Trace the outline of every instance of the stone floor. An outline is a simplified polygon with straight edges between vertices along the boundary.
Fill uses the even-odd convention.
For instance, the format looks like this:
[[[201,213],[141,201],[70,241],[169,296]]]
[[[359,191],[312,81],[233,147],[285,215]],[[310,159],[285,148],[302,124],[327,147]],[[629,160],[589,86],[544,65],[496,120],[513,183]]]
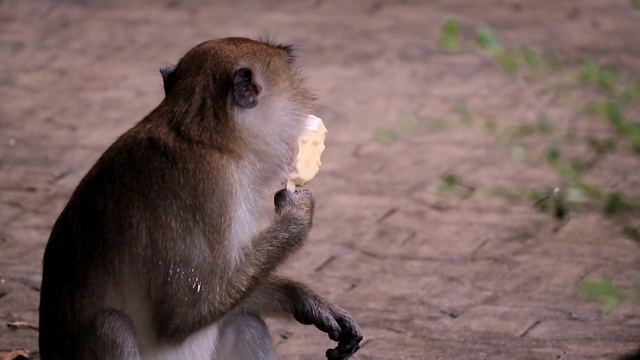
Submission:
[[[417,131],[390,142],[375,136],[375,129],[397,126],[399,120],[410,113],[419,120],[453,118],[456,104],[464,102],[475,115],[518,124],[534,118],[542,105],[557,119],[581,118],[524,78],[506,75],[478,50],[450,55],[439,46],[440,27],[447,17],[459,19],[461,35],[472,40],[475,26],[490,24],[509,46],[556,47],[568,63],[578,64],[591,56],[622,69],[621,76],[640,79],[640,11],[633,11],[629,1],[514,0],[350,1],[142,1],[88,0],[84,1],[0,0],[0,322],[0,353],[24,346],[37,360],[37,331],[29,328],[10,329],[3,324],[16,320],[36,324],[43,249],[52,225],[78,181],[112,141],[152,109],[163,96],[159,67],[176,62],[189,48],[207,39],[228,36],[269,36],[298,45],[299,60],[319,98],[318,112],[330,130],[322,170],[312,184],[317,204],[315,227],[307,246],[281,271],[307,282],[354,314],[366,334],[362,349],[353,359],[486,359],[535,360],[612,359],[636,349],[640,343],[640,306],[630,300],[608,314],[576,291],[576,284],[586,277],[610,277],[621,286],[632,287],[640,278],[640,247],[600,214],[591,212],[575,217],[556,233],[550,219],[525,203],[512,203],[489,195],[481,189],[557,184],[560,180],[547,168],[513,161],[507,148],[484,131],[457,123],[442,131]],[[332,344],[321,332],[301,325],[269,321],[281,359],[321,359]],[[629,192],[640,196],[640,172],[622,157],[593,172],[593,182],[610,183],[615,180]],[[453,170],[478,191],[468,198],[444,195],[437,190],[441,175]]]

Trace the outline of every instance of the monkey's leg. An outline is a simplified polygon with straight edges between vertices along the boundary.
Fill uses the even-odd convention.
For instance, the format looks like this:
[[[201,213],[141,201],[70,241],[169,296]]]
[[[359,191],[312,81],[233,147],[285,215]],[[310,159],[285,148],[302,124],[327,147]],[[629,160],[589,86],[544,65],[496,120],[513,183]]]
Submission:
[[[79,349],[76,359],[108,360],[139,360],[140,358],[137,346],[134,327],[130,318],[122,312],[111,309],[102,311],[95,316],[82,330],[79,336]]]
[[[237,312],[226,317],[220,330],[220,336],[218,344],[216,359],[223,360],[244,360],[248,359],[263,360],[277,360],[277,356],[269,333],[266,325],[261,316],[242,312]]]
[[[264,283],[260,285],[243,306],[247,311],[259,313],[266,316],[293,316],[298,322],[308,325],[313,325],[321,331],[328,333],[330,339],[338,342],[338,346],[333,349],[327,349],[326,357],[332,360],[340,360],[347,359],[359,349],[359,344],[363,338],[360,328],[353,318],[344,310],[328,302],[304,284],[288,279],[273,275]]]

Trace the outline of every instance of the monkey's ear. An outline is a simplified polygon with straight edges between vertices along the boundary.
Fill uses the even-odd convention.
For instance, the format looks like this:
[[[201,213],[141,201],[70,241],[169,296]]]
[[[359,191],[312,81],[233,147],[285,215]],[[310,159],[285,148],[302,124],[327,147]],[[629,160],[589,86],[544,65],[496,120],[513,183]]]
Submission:
[[[253,80],[255,80],[253,72],[250,68],[240,68],[234,73],[233,82],[234,86],[233,91],[234,97],[236,101],[240,106],[251,109],[255,107],[258,103],[258,96],[261,91],[261,86]]]
[[[161,74],[163,79],[163,83],[165,94],[166,97],[172,89],[175,84],[176,79],[175,78],[175,68],[170,66],[168,67],[164,67],[159,70]]]

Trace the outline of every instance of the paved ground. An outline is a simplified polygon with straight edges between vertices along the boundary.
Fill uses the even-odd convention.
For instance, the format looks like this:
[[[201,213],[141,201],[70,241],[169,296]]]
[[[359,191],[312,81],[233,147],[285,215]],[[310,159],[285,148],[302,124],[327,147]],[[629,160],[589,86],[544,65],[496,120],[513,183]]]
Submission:
[[[621,76],[640,79],[640,14],[626,1],[514,1],[500,0],[380,1],[376,0],[328,1],[217,1],[215,6],[193,1],[136,2],[125,6],[114,0],[95,0],[59,2],[0,0],[0,320],[0,353],[20,346],[37,353],[37,331],[29,329],[10,330],[3,325],[10,320],[37,323],[41,255],[51,226],[78,181],[112,140],[151,110],[163,96],[158,68],[177,61],[186,50],[202,41],[223,36],[275,36],[278,40],[299,44],[300,60],[321,102],[318,112],[330,130],[322,171],[312,185],[317,201],[316,225],[307,247],[281,271],[310,283],[353,313],[363,327],[366,339],[357,359],[611,359],[636,349],[640,341],[640,306],[628,301],[609,314],[576,292],[576,284],[585,277],[609,276],[620,286],[630,288],[640,279],[640,246],[624,236],[620,228],[594,211],[575,217],[556,233],[550,219],[525,202],[511,202],[487,194],[498,185],[513,190],[526,186],[559,186],[561,181],[550,168],[514,161],[507,148],[486,131],[456,122],[441,131],[408,130],[395,141],[382,141],[373,129],[398,127],[399,119],[416,119],[432,128],[442,125],[436,119],[455,119],[455,106],[463,101],[477,118],[493,117],[510,125],[535,121],[541,106],[559,122],[574,121],[593,133],[605,131],[555,100],[538,84],[504,74],[479,50],[446,55],[439,47],[440,26],[449,15],[460,20],[462,35],[472,39],[475,26],[489,23],[509,46],[556,47],[570,65],[592,57],[621,69]],[[273,333],[283,359],[321,359],[330,341],[317,331],[300,325],[271,322]],[[592,171],[591,182],[615,185],[640,196],[640,172],[623,150],[621,155]],[[439,193],[440,176],[453,171],[478,191],[466,198]]]

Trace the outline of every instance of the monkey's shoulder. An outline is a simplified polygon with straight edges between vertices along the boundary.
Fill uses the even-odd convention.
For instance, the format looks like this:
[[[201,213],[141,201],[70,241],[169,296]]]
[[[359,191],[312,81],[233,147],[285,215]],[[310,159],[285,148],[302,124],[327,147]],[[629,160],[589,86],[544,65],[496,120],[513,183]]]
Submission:
[[[104,152],[80,183],[76,191],[90,194],[93,199],[104,199],[112,203],[117,201],[147,203],[169,197],[180,199],[194,197],[198,198],[216,196],[215,190],[226,187],[226,173],[230,171],[221,155],[197,146],[191,146],[153,134],[142,134],[131,130],[119,138]]]

